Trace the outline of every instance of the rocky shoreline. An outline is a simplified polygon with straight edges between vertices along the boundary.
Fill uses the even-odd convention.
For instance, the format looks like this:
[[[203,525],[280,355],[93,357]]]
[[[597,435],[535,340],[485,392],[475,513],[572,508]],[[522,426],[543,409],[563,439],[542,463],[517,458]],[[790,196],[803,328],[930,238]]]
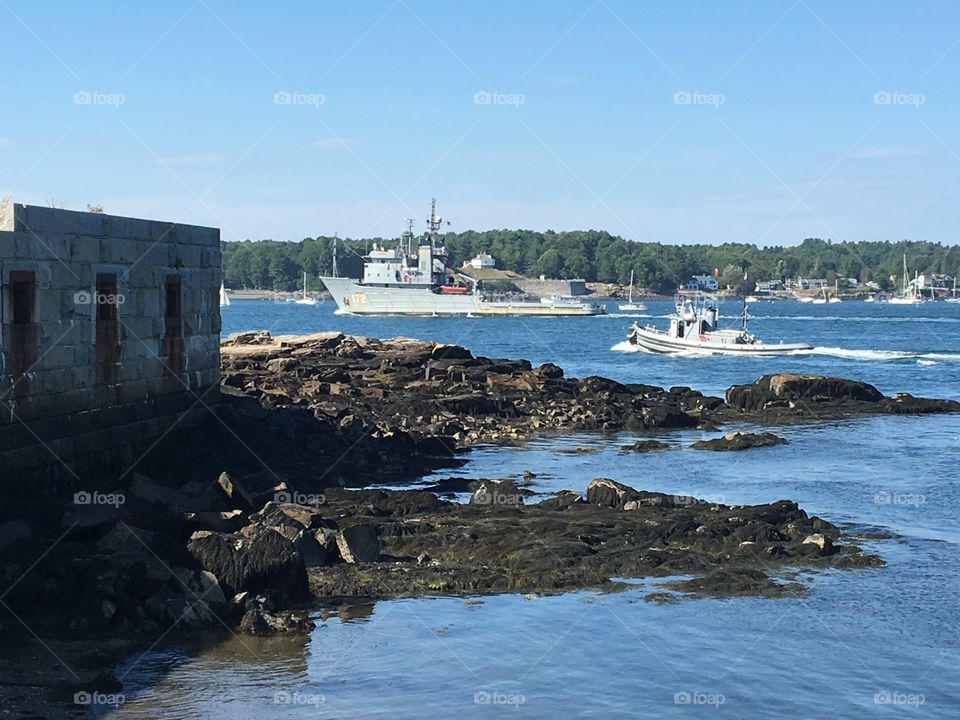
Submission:
[[[870,385],[840,378],[778,374],[729,388],[722,399],[684,387],[666,389],[597,377],[567,378],[556,365],[475,357],[465,348],[404,339],[380,340],[332,334],[276,338],[252,332],[224,341],[220,422],[166,439],[121,486],[84,489],[113,502],[19,496],[7,499],[0,520],[0,564],[5,590],[0,611],[0,639],[11,647],[31,648],[31,635],[59,640],[110,638],[86,664],[58,644],[64,667],[90,667],[90,676],[50,673],[48,678],[10,679],[0,688],[10,707],[36,708],[36,692],[50,692],[62,708],[77,691],[115,692],[123,684],[105,672],[124,654],[164,637],[201,631],[269,634],[309,630],[305,611],[321,602],[431,594],[542,593],[618,588],[617,578],[683,578],[651,592],[647,598],[661,603],[685,597],[749,595],[779,597],[804,593],[798,570],[875,567],[881,559],[862,551],[855,537],[787,500],[756,506],[729,506],[647,491],[605,477],[532,503],[525,488],[510,479],[444,483],[430,491],[349,489],[409,478],[463,462],[462,452],[479,443],[516,443],[540,435],[570,432],[638,432],[690,428],[712,431],[729,422],[774,425],[871,414],[959,412],[960,402],[883,395]],[[740,450],[782,443],[773,433],[719,433],[701,446],[708,450]],[[626,450],[651,453],[667,446],[642,438]],[[437,495],[469,491],[470,503],[452,502]]]

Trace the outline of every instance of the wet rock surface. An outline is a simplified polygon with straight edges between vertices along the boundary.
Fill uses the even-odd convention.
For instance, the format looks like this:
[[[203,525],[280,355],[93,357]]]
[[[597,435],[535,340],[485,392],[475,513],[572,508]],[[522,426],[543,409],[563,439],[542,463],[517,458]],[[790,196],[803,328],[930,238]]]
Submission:
[[[337,564],[309,571],[311,591],[318,597],[392,597],[400,595],[512,592],[557,592],[577,589],[616,587],[615,577],[631,578],[694,575],[689,581],[680,581],[670,589],[699,596],[759,595],[773,597],[802,592],[800,584],[779,582],[777,574],[787,568],[871,567],[882,563],[878,557],[862,553],[856,542],[827,521],[809,516],[790,500],[755,506],[725,506],[692,498],[638,490],[605,477],[590,482],[585,495],[569,490],[535,504],[459,504],[442,501],[417,509],[404,501],[405,491],[332,491],[328,499],[330,512],[362,520],[378,530],[383,554],[382,562],[364,565]],[[370,507],[378,508],[375,514],[365,515]]]
[[[384,340],[330,333],[272,338],[262,333],[234,337],[223,343],[223,385],[229,392],[256,399],[263,408],[293,408],[332,428],[363,428],[372,436],[410,444],[430,438],[449,452],[481,442],[516,442],[536,435],[572,431],[645,431],[711,426],[727,421],[798,422],[869,413],[960,412],[960,402],[922,399],[903,394],[888,398],[870,384],[842,378],[780,373],[761,376],[754,383],[729,387],[725,398],[710,397],[683,385],[667,389],[641,384],[626,384],[600,377],[566,378],[562,369],[550,363],[534,368],[528,361],[475,357],[465,348],[402,338]],[[656,448],[639,446],[639,452]]]
[[[697,441],[690,446],[694,449],[717,451],[735,451],[789,444],[786,439],[770,432],[755,433],[743,432],[734,432],[725,434],[721,437]]]

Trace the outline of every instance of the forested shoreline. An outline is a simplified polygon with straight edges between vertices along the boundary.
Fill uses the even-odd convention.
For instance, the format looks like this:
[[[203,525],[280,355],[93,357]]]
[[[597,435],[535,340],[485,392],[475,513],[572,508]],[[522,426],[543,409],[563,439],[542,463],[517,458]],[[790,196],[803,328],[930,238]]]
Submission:
[[[582,278],[590,282],[626,284],[633,270],[636,286],[660,293],[670,293],[693,275],[720,272],[721,286],[742,287],[745,272],[751,289],[754,281],[781,280],[788,278],[825,278],[832,284],[836,278],[855,278],[864,283],[872,281],[889,290],[901,276],[904,252],[911,272],[957,274],[960,269],[960,246],[916,241],[833,242],[812,237],[795,246],[759,247],[746,243],[671,245],[635,242],[601,231],[538,232],[525,230],[494,230],[447,233],[441,236],[449,255],[448,264],[454,268],[483,251],[496,258],[498,268],[529,276],[545,275],[554,278]],[[225,284],[231,288],[291,291],[300,288],[304,271],[311,289],[321,288],[318,276],[331,272],[334,238],[322,236],[297,241],[251,240],[222,243]],[[337,261],[340,276],[360,277],[363,255],[374,245],[396,246],[396,239],[337,239]]]

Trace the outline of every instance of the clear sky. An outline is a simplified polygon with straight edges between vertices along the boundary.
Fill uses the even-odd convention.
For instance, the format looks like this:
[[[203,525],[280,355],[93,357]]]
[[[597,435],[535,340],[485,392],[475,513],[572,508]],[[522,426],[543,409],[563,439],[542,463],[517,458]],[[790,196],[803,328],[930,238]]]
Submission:
[[[669,243],[738,241],[791,245],[810,235],[841,240],[905,238],[957,242],[960,181],[960,2],[945,1],[767,0],[748,2],[610,0],[442,2],[411,0],[276,2],[181,0],[147,3],[0,0],[0,61],[4,70],[0,108],[0,193],[19,201],[82,209],[89,203],[103,205],[107,212],[221,226],[224,239],[293,239],[336,232],[343,236],[397,235],[404,217],[415,217],[420,231],[433,195],[453,228],[604,229],[631,239]]]

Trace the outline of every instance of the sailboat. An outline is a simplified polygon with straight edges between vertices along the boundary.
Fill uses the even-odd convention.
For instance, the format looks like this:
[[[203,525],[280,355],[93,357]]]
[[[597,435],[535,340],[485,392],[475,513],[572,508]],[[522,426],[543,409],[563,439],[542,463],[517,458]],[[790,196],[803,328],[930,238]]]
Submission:
[[[631,269],[630,278],[630,283],[628,293],[628,303],[618,305],[619,310],[624,311],[642,311],[648,309],[643,303],[634,303],[632,299],[634,273]]]
[[[916,275],[912,284],[908,282],[906,253],[903,253],[902,293],[898,296],[889,297],[889,303],[893,304],[910,305],[916,305],[924,303],[922,296],[917,292],[917,280]]]
[[[827,304],[828,301],[826,293],[825,288],[821,288],[819,293],[812,301],[813,304]]]
[[[311,298],[307,296],[307,275],[306,270],[303,274],[303,288],[302,297],[294,301],[296,304],[316,306],[317,302],[315,298]]]
[[[960,302],[960,297],[957,296],[956,276],[953,282],[953,288],[951,296],[945,299],[945,302],[952,303],[956,303]]]
[[[226,292],[224,284],[222,282],[219,294],[219,307],[225,307],[231,305],[230,300]]]
[[[839,296],[839,282],[838,278],[835,282],[835,294],[829,298],[828,302],[832,304],[841,303],[843,302]]]

